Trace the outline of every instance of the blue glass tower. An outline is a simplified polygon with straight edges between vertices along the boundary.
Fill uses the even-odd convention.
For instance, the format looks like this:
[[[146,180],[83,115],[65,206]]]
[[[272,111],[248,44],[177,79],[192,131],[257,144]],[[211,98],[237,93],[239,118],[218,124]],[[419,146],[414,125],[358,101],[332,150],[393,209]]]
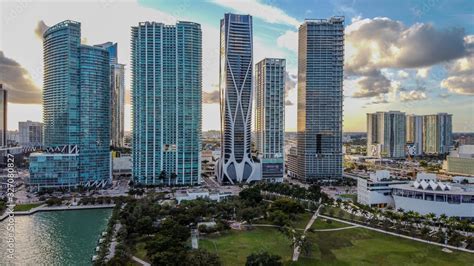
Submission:
[[[132,83],[133,149],[132,154],[133,166],[132,173],[136,182],[147,184],[182,185],[198,184],[200,180],[201,118],[202,62],[202,36],[200,24],[189,22],[179,22],[175,25],[166,25],[154,22],[143,22],[132,28],[132,49],[131,53]]]
[[[44,145],[46,149],[46,153],[33,153],[30,158],[30,183],[38,187],[63,187],[67,186],[103,184],[110,180],[110,157],[109,153],[110,129],[107,125],[110,123],[109,52],[104,49],[80,44],[81,33],[80,28],[80,23],[67,20],[50,27],[44,34],[44,89],[43,93],[44,111]]]

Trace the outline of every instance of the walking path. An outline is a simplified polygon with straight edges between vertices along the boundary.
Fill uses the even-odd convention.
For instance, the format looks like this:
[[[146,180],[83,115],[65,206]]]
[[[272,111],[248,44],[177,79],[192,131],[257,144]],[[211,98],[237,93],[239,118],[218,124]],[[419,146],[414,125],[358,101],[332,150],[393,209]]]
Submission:
[[[314,229],[313,231],[317,232],[321,232],[336,231],[344,230],[349,229],[356,228],[360,226],[358,225],[353,225],[355,226],[351,226],[339,228],[323,229]],[[323,217],[322,214],[321,217]]]
[[[151,264],[140,259],[134,256],[132,256],[132,260],[133,260],[138,263],[144,266],[151,266]]]
[[[12,214],[15,216],[28,215],[29,215],[33,214],[37,212],[50,211],[74,210],[95,209],[112,208],[116,205],[115,204],[111,204],[91,205],[67,206],[51,206],[49,207],[44,204],[44,205],[39,206],[31,209],[32,210],[26,211],[15,211],[11,213],[7,211],[1,216],[0,217],[0,221],[2,221],[8,217]]]
[[[439,243],[421,239],[408,236],[401,234],[391,232],[380,229],[362,225],[344,220],[320,214],[319,216],[324,218],[356,226],[375,231],[382,233],[400,237],[403,238],[412,240],[425,243],[456,250],[472,253],[474,253],[474,250],[471,250],[467,249]]]
[[[322,205],[320,203],[320,205],[313,215],[308,223],[305,228],[302,236],[301,236],[303,240],[305,237],[305,235],[308,229],[310,229],[314,222],[317,218],[319,214],[319,211]],[[293,254],[292,261],[298,261],[298,258],[300,254],[300,249],[302,248],[298,245],[295,245],[294,251]]]

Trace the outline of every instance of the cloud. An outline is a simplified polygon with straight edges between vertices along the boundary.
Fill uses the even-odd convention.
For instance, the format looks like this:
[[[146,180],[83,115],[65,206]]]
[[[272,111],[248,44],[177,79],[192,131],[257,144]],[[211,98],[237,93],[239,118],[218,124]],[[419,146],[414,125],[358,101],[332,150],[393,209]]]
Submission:
[[[400,95],[400,100],[403,102],[416,101],[423,100],[427,98],[426,93],[422,91],[416,90],[405,92],[407,91],[401,91],[399,97]]]
[[[421,68],[417,69],[417,73],[416,76],[422,78],[427,78],[429,73],[430,68],[428,67],[424,68]]]
[[[39,20],[34,30],[35,35],[41,40],[43,40],[43,35],[45,31],[50,27],[48,26],[47,26],[43,20]]]
[[[403,70],[399,70],[397,73],[400,78],[405,79],[409,77],[409,73]]]
[[[42,102],[42,95],[41,91],[37,85],[33,82],[31,76],[27,70],[17,62],[14,60],[5,56],[4,55],[3,51],[0,51],[0,82],[8,91],[8,101],[12,103],[27,104],[38,104]]]
[[[387,78],[379,71],[374,71],[370,73],[365,73],[365,75],[357,79],[356,84],[357,91],[351,97],[358,98],[365,98],[376,97],[389,92],[391,87],[391,81]]]
[[[297,27],[301,24],[298,20],[292,17],[287,14],[282,10],[276,7],[258,2],[257,1],[247,0],[232,1],[226,0],[212,0],[216,4],[231,9],[237,12],[245,14],[249,14],[270,23],[289,25]]]
[[[448,89],[452,93],[464,95],[474,95],[474,51],[470,49],[470,55],[464,58],[456,60],[447,66],[447,75],[449,76],[441,81],[441,87]],[[466,39],[469,45],[474,44],[474,35],[466,36]]]
[[[297,32],[289,30],[282,35],[277,38],[277,43],[278,47],[286,48],[287,49],[291,51],[297,52],[298,48],[298,32]]]
[[[356,98],[369,98],[390,93],[392,80],[386,74],[386,69],[398,69],[398,77],[407,78],[406,69],[417,69],[417,76],[426,78],[430,67],[437,64],[449,62],[467,56],[474,47],[466,38],[464,28],[437,29],[431,24],[416,23],[408,27],[401,22],[386,18],[377,17],[372,19],[360,19],[355,21],[346,28],[345,59],[345,74],[349,77],[358,77],[356,85],[357,90],[352,96]],[[451,88],[458,91],[466,91],[458,86],[464,87],[468,81],[466,77],[451,80]],[[406,91],[403,95],[404,99],[413,99],[423,97],[421,93],[410,94]]]
[[[205,104],[212,104],[219,103],[220,101],[220,94],[218,90],[213,90],[215,91],[209,92],[203,91],[202,94],[202,102]]]
[[[285,77],[285,96],[286,102],[285,100],[285,105],[289,106],[294,104],[288,99],[289,92],[292,90],[296,90],[297,83],[297,79],[296,75],[292,75],[287,71],[286,70]]]

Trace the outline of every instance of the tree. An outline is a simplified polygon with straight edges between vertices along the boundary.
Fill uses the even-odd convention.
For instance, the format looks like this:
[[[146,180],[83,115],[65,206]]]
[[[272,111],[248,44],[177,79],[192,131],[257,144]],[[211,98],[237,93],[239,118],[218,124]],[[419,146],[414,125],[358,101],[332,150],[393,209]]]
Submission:
[[[159,178],[158,179],[163,181],[166,177],[167,175],[166,171],[164,170],[163,169],[160,173]]]
[[[289,215],[280,210],[276,210],[272,212],[271,212],[269,216],[269,220],[274,224],[280,226],[288,225],[290,224],[290,220]]]
[[[252,223],[252,220],[258,217],[260,213],[256,208],[249,207],[241,210],[240,209],[239,215],[241,218],[243,220],[250,224]]]
[[[196,249],[198,250],[193,250],[188,252],[187,254],[186,261],[185,265],[200,266],[217,266],[221,265],[218,255],[214,254],[202,249]]]
[[[260,193],[260,190],[256,187],[252,187],[244,189],[239,193],[239,197],[243,200],[246,201],[248,205],[254,205],[261,202],[263,198],[262,197]]]
[[[256,253],[258,254],[253,253],[247,257],[246,266],[279,266],[283,265],[281,261],[281,257],[277,255],[273,255],[268,253],[269,252],[263,252],[259,253]]]
[[[172,180],[176,183],[177,177],[178,177],[176,173],[172,172],[174,173],[171,173],[170,178]]]

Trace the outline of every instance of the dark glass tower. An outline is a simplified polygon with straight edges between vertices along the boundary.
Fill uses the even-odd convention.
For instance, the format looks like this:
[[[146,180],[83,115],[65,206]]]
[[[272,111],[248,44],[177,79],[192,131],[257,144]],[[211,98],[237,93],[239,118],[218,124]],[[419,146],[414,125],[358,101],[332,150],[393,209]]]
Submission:
[[[251,155],[251,135],[252,101],[253,57],[253,44],[252,17],[249,15],[240,15],[227,13],[221,21],[220,40],[220,84],[221,140],[221,158],[218,163],[217,168],[217,173],[219,181],[224,183],[249,182],[257,178],[254,164]]]
[[[298,134],[297,152],[298,156],[298,178],[308,180],[338,178],[342,177],[343,161],[342,145],[343,83],[344,41],[344,17],[334,17],[329,19],[307,20],[299,27],[298,68],[298,118],[297,122]]]

